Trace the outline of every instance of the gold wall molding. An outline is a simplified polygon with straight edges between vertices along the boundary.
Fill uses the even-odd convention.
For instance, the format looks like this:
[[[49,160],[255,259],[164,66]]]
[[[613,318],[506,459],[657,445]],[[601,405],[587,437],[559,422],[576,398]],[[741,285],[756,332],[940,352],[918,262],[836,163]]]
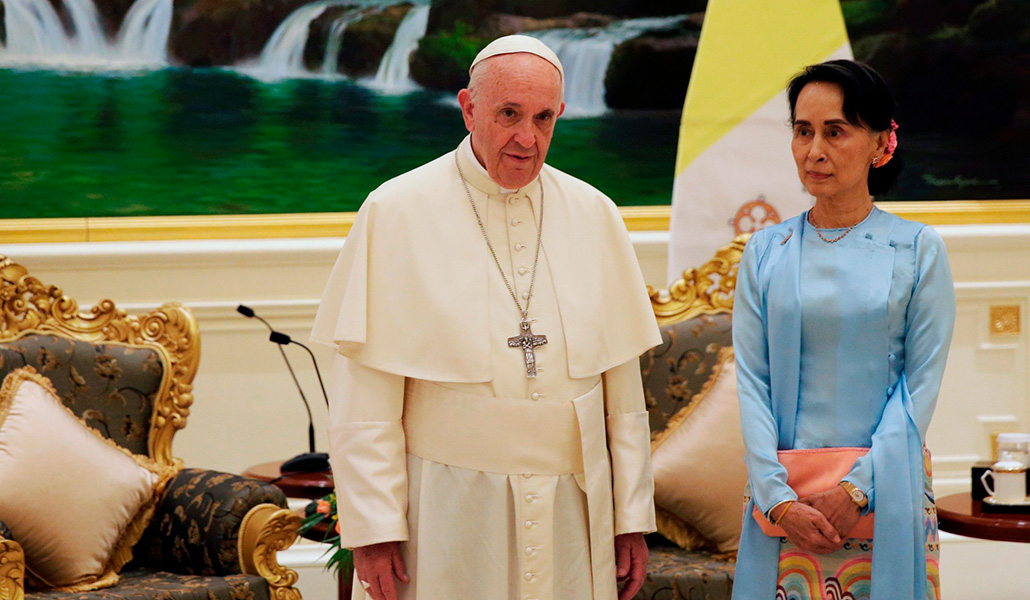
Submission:
[[[24,243],[118,241],[340,237],[347,235],[355,217],[355,213],[290,213],[292,214],[131,217],[100,217],[49,219],[0,219],[0,243]],[[881,202],[878,206],[898,216],[934,225],[1030,223],[1030,200],[954,200],[946,201]],[[671,206],[633,206],[619,208],[629,231],[668,231],[671,212]]]

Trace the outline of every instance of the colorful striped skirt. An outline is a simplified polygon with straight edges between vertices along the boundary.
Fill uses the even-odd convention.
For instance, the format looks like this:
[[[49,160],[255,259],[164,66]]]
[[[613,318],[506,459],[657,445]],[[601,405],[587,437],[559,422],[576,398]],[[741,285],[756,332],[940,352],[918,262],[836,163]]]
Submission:
[[[830,554],[814,554],[803,550],[785,538],[780,538],[779,573],[775,600],[870,600],[873,539],[847,539],[843,548]],[[924,522],[926,537],[927,600],[940,600],[939,567],[939,539],[937,517],[932,488],[931,461],[929,451],[924,448]]]

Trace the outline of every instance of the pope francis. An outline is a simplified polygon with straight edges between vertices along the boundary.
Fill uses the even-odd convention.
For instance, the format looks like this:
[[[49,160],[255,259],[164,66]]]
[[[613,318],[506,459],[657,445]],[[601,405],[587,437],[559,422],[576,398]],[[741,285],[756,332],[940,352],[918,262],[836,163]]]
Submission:
[[[655,530],[648,424],[637,357],[661,341],[636,259],[617,209],[607,197],[587,184],[544,164],[556,120],[563,112],[563,69],[556,55],[534,37],[508,36],[488,44],[471,65],[469,86],[457,95],[468,135],[456,150],[381,185],[364,201],[330,277],[311,337],[334,348],[329,454],[337,487],[341,545],[354,548],[355,574],[354,599],[395,600],[628,600],[642,584],[648,556],[642,533]]]

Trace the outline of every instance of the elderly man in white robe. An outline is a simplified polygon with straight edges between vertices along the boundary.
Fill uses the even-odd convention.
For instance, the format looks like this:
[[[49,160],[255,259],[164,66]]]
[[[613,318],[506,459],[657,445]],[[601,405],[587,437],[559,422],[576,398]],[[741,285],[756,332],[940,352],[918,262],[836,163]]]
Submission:
[[[490,43],[472,63],[469,87],[457,95],[468,135],[456,150],[380,186],[364,201],[331,276],[315,321],[312,339],[335,347],[330,421],[330,456],[337,489],[341,544],[354,549],[354,599],[406,600],[629,600],[643,583],[648,553],[643,534],[655,530],[649,431],[637,357],[661,341],[632,246],[615,205],[598,190],[544,163],[557,119],[563,112],[563,69],[556,55],[534,37],[508,36]]]

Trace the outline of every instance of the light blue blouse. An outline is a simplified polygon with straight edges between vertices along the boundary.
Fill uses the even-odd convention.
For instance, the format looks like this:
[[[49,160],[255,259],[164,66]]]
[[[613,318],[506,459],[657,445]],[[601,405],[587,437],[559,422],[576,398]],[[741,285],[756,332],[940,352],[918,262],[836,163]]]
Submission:
[[[733,328],[742,422],[753,502],[764,512],[783,501],[797,498],[786,482],[786,472],[776,457],[776,450],[852,446],[873,448],[845,477],[869,495],[871,511],[876,509],[876,483],[873,471],[906,473],[914,484],[920,447],[937,400],[955,317],[954,289],[943,241],[932,228],[900,219],[875,208],[866,219],[835,244],[825,243],[807,221],[807,213],[754,235],[746,247],[738,272]],[[773,547],[748,533],[747,516],[737,572],[749,573],[749,561],[775,561],[777,556],[748,556],[748,553],[771,554]],[[874,552],[874,581],[891,543],[882,544],[879,525]],[[915,521],[915,502],[908,495],[897,519]],[[761,567],[766,576],[775,575],[775,564]],[[822,231],[831,240],[845,230]],[[775,597],[775,587],[760,597]],[[889,497],[901,498],[896,488]]]

